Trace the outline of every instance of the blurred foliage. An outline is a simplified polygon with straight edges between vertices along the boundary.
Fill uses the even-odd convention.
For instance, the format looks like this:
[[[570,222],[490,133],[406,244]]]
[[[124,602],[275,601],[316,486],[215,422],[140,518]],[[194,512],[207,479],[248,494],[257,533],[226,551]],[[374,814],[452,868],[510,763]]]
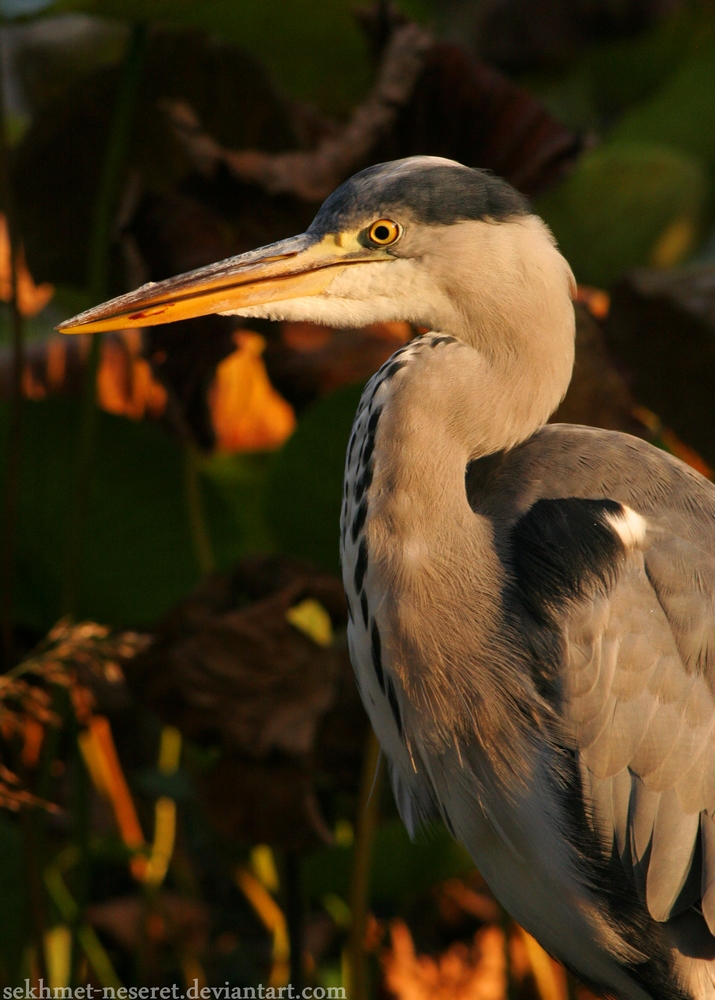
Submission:
[[[364,93],[369,83],[370,73],[365,41],[352,14],[355,4],[349,0],[282,0],[278,17],[273,8],[260,0],[244,0],[240,3],[227,3],[222,0],[132,0],[61,0],[51,8],[51,13],[73,11],[124,21],[149,21],[167,26],[199,28],[213,32],[259,56],[276,79],[295,97],[313,102],[326,112],[343,116]],[[400,8],[411,17],[424,21],[429,13],[429,0],[400,0]]]
[[[191,542],[184,491],[184,461],[181,448],[157,427],[100,413],[98,424],[98,442],[85,530],[92,541],[85,554],[80,602],[81,616],[136,625],[152,622],[196,583],[199,573]],[[67,512],[71,496],[74,442],[79,418],[79,405],[73,401],[51,400],[24,405],[24,444],[17,546],[16,620],[26,626],[43,632],[59,617],[60,591],[66,541]],[[262,525],[259,497],[267,463],[258,456],[218,456],[208,461],[202,478],[208,522],[219,565],[226,565],[247,551],[269,547],[267,529]],[[0,455],[6,455],[6,406],[0,407]]]
[[[645,264],[667,267],[687,258],[698,247],[715,218],[715,132],[704,124],[715,120],[715,12],[709,4],[684,4],[675,14],[634,40],[605,43],[584,54],[575,70],[565,72],[558,82],[531,81],[554,114],[559,112],[571,125],[592,130],[598,147],[584,157],[568,181],[536,202],[536,207],[552,228],[581,282],[607,287],[627,268]]]
[[[2,966],[0,973],[5,982],[13,982],[18,979],[19,967],[22,960],[22,950],[27,934],[29,917],[25,875],[26,860],[21,831],[18,824],[5,815],[0,815],[0,857],[3,861],[0,865],[0,893],[4,902],[0,912],[0,959]]]
[[[707,125],[715,115],[715,89],[712,84],[715,71],[715,24],[709,38],[701,42],[695,51],[647,101],[630,109],[625,113],[609,135],[609,142],[657,142],[667,144],[701,158],[712,171],[715,166],[715,135]]]
[[[593,44],[564,68],[522,75],[521,81],[534,91],[555,116],[573,128],[586,128],[600,134],[607,132],[623,113],[628,114],[661,92],[691,64],[700,62],[703,51],[713,44],[715,33],[715,15],[710,4],[688,1],[676,7],[672,16],[657,20],[652,27],[636,36]],[[646,137],[654,141],[663,138],[657,130]],[[691,96],[687,105],[697,107]]]
[[[425,828],[412,843],[401,820],[395,819],[382,823],[375,838],[370,895],[380,915],[390,916],[407,908],[436,882],[467,875],[473,870],[473,864],[466,850],[454,840],[443,826]],[[331,892],[348,899],[353,850],[349,847],[336,845],[306,854],[302,866],[303,889],[307,898],[314,903],[321,903]]]
[[[342,984],[355,857],[371,845],[354,844],[358,795],[365,720],[348,667],[344,619],[304,582],[315,572],[290,562],[294,556],[336,575],[344,455],[364,378],[415,330],[328,331],[303,325],[246,324],[248,332],[215,319],[160,331],[123,345],[105,340],[100,400],[122,416],[100,412],[84,522],[79,617],[150,630],[164,659],[116,665],[113,685],[92,682],[92,714],[45,678],[46,720],[0,734],[13,767],[38,794],[51,792],[58,811],[0,817],[0,983],[41,973],[44,954],[72,962],[77,983],[92,949],[125,983],[259,983],[304,973],[313,983]],[[56,283],[56,297],[32,320],[25,361],[22,449],[13,600],[18,655],[31,650],[60,614],[86,358],[79,340],[63,354],[46,338],[56,320],[85,306],[89,233],[126,28],[135,19],[152,27],[113,244],[113,287],[166,276],[305,228],[316,205],[195,168],[159,107],[164,98],[188,101],[206,133],[227,150],[310,150],[337,130],[369,89],[385,38],[358,29],[351,0],[286,0],[277,8],[260,1],[1,0],[5,17],[79,12],[107,19],[84,47],[28,46],[19,73],[32,119],[13,151],[13,178],[27,263],[22,277],[38,309]],[[686,0],[630,37],[592,38],[566,58],[519,73],[515,86],[449,44],[434,45],[412,98],[379,148],[391,156],[426,150],[496,164],[530,191],[552,186],[535,201],[581,281],[615,291],[609,338],[629,363],[650,349],[673,385],[634,382],[639,397],[712,458],[710,423],[698,434],[708,403],[688,386],[711,363],[712,321],[706,308],[683,320],[681,282],[626,297],[622,275],[637,264],[666,269],[703,249],[715,217],[715,12],[711,4]],[[372,914],[365,939],[375,983],[380,953],[398,962],[399,917],[434,955],[463,955],[484,927],[502,921],[509,950],[510,996],[566,998],[565,979],[539,980],[551,960],[523,943],[474,874],[469,858],[440,825],[410,842],[389,794],[377,792],[380,821],[366,891]],[[638,409],[601,336],[609,295],[586,290],[581,299],[601,305],[579,323],[575,388],[563,405],[573,407],[587,395],[602,424],[641,433],[649,420],[677,454],[689,454],[653,413]],[[428,24],[437,10],[436,0],[400,0],[400,12]],[[256,717],[260,706],[261,739],[229,740],[230,725]],[[624,306],[643,318],[642,298],[668,319],[641,324],[637,341]],[[7,477],[8,405],[0,401],[0,480]],[[671,363],[687,330],[701,352],[690,366]],[[166,884],[147,886],[136,874],[153,857]],[[308,714],[315,723],[299,755],[288,744]],[[2,243],[0,298],[8,299],[10,250]],[[289,969],[287,948],[302,937],[307,963]],[[693,270],[687,294],[700,304],[701,271]],[[272,435],[264,424],[269,403],[283,420]],[[199,560],[223,571],[202,579]],[[301,701],[283,678],[298,675]],[[7,384],[8,355],[0,363],[0,384]],[[565,157],[552,170],[556,138]],[[551,121],[531,94],[567,126]]]
[[[278,454],[270,474],[267,501],[268,516],[281,550],[296,557],[308,559],[327,569],[339,572],[339,527],[345,457],[352,422],[362,390],[362,384],[341,389],[320,401],[304,415],[295,433]]]
[[[538,200],[538,211],[553,229],[562,251],[571,264],[578,282],[607,288],[617,275],[633,265],[651,263],[657,245],[672,233],[676,240],[672,257],[666,264],[676,263],[695,248],[709,191],[709,175],[699,160],[671,147],[646,144],[609,142],[585,155],[577,168],[558,189]]]

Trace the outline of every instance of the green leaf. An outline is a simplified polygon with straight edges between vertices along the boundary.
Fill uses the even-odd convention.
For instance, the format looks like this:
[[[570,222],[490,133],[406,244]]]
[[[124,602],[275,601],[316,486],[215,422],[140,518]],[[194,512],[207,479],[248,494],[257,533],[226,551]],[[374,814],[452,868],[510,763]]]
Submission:
[[[704,45],[673,74],[650,100],[628,112],[610,134],[610,142],[654,142],[673,147],[700,158],[715,169],[715,42],[711,38],[708,45]]]
[[[700,161],[673,148],[647,144],[609,143],[584,156],[574,172],[554,191],[538,200],[536,210],[552,228],[562,251],[571,264],[578,281],[607,288],[621,272],[630,267],[651,263],[658,245],[675,226],[692,235],[690,243],[684,238],[681,257],[694,248],[709,192],[709,175]]]
[[[204,459],[201,465],[204,505],[213,547],[219,569],[230,566],[246,554],[270,553],[276,550],[276,543],[266,518],[265,505],[266,480],[274,459],[271,453],[253,453],[249,454],[215,454]]]
[[[180,448],[163,430],[149,422],[137,422],[100,412],[84,542],[79,615],[117,625],[147,626],[198,582],[198,569],[191,542],[184,489],[184,456]],[[23,456],[15,550],[15,592],[16,618],[22,625],[45,631],[61,614],[61,583],[79,411],[79,402],[53,399],[23,406]],[[209,528],[219,564],[226,565],[267,539],[256,503],[267,462],[256,456],[210,464],[202,483]],[[0,407],[0,459],[6,455],[7,405]]]
[[[382,909],[393,912],[402,908],[412,899],[428,889],[431,885],[449,878],[464,876],[474,869],[474,864],[465,849],[457,843],[442,825],[431,826],[420,833],[416,841],[412,843],[402,822],[396,819],[383,823],[378,829],[374,843],[370,894],[371,902]],[[353,849],[336,846],[315,851],[305,857],[302,864],[302,876],[304,893],[311,901],[320,902],[324,896],[334,893],[344,899],[348,899]]]
[[[687,4],[679,7],[671,17],[657,20],[650,29],[632,37],[615,39],[592,45],[584,52],[574,53],[574,59],[566,71],[556,75],[552,70],[534,74],[522,81],[532,89],[554,115],[572,128],[589,128],[601,133],[604,123],[610,124],[625,111],[650,100],[660,91],[668,88],[682,66],[702,52],[715,39],[715,12],[709,5]],[[662,138],[660,131],[647,136],[655,142]]]
[[[330,571],[339,572],[339,526],[345,456],[353,420],[363,387],[354,385],[342,389],[321,400],[303,416],[295,433],[287,442],[277,456],[269,477],[267,492],[267,514],[269,522],[282,551],[299,558],[307,559]]]

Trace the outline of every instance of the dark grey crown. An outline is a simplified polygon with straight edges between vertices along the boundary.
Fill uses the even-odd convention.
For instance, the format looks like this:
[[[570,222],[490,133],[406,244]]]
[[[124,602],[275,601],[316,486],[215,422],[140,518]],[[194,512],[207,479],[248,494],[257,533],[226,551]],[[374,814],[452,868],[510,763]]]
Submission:
[[[324,233],[349,230],[381,216],[395,217],[396,221],[406,214],[419,223],[449,225],[460,221],[487,219],[502,220],[531,212],[527,200],[504,180],[480,169],[469,168],[453,161],[423,156],[398,160],[371,166],[352,176],[331,194],[322,205],[309,230]]]

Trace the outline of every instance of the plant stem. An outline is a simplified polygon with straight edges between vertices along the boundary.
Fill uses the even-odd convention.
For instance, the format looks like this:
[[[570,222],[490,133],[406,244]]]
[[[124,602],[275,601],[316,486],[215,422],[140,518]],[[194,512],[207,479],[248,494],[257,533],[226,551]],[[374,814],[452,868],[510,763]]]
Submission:
[[[24,321],[17,304],[16,293],[16,270],[14,258],[14,243],[11,236],[13,299],[10,305],[12,324],[12,351],[5,489],[3,536],[2,588],[2,641],[5,667],[10,667],[15,661],[13,622],[13,580],[15,540],[22,448],[22,376],[24,360]]]
[[[75,987],[80,984],[80,965],[83,948],[80,938],[80,931],[85,922],[85,913],[89,895],[90,871],[90,780],[78,741],[79,727],[76,718],[72,721],[74,779],[73,786],[74,797],[73,806],[73,842],[78,852],[77,864],[74,882],[74,897],[76,904],[76,910],[71,928],[72,935],[71,986]]]
[[[351,1000],[368,1000],[368,976],[364,943],[369,900],[372,851],[379,813],[379,803],[382,768],[379,743],[371,728],[368,736],[362,772],[358,806],[350,895],[351,922],[348,949],[350,981],[348,991]]]
[[[302,890],[300,878],[300,856],[298,852],[289,850],[285,856],[285,872],[284,876],[285,888],[285,913],[290,944],[290,982],[299,996],[302,992],[304,983],[304,935],[303,931],[304,913]]]
[[[40,977],[46,980],[47,976],[44,948],[44,934],[47,927],[46,902],[42,879],[42,864],[38,842],[39,825],[34,811],[23,809],[20,816],[20,822],[26,862],[26,873],[30,918],[30,930],[37,955],[38,970]]]
[[[16,225],[10,173],[10,153],[4,96],[2,88],[2,68],[0,64],[0,197],[8,229],[11,276],[11,297],[10,307],[12,334],[12,352],[4,508],[2,566],[0,570],[0,586],[2,591],[1,626],[5,670],[11,666],[15,658],[13,631],[13,570],[22,441],[22,389],[24,322],[19,309],[17,290],[17,266],[20,243]]]
[[[91,302],[98,302],[107,297],[109,264],[113,223],[132,130],[142,66],[147,45],[147,30],[144,24],[135,24],[132,28],[113,116],[97,195],[89,256],[88,285]],[[101,341],[96,335],[92,340],[86,373],[80,420],[74,493],[70,516],[63,599],[63,613],[74,617],[77,612],[83,548],[82,544],[90,489],[90,477],[97,430],[96,377],[99,364]]]
[[[216,565],[205,516],[200,477],[200,456],[197,448],[191,441],[187,441],[184,446],[185,476],[186,499],[190,530],[194,551],[201,575],[205,575],[215,570]]]

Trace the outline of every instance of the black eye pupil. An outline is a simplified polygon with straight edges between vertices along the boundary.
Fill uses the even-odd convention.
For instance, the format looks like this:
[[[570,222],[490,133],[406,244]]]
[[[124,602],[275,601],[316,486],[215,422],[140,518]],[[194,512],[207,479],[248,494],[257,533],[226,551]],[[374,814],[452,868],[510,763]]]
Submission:
[[[373,234],[375,239],[380,240],[386,240],[390,237],[390,232],[387,226],[381,225],[376,227]]]

